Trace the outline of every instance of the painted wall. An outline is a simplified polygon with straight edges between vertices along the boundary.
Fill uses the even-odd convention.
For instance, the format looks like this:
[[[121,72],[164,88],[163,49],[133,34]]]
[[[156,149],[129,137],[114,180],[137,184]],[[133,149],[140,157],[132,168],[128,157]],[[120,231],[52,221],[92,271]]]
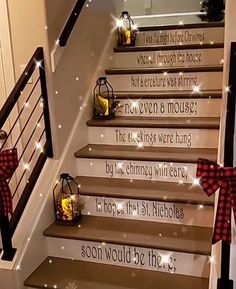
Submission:
[[[55,73],[51,76],[50,52],[64,25],[66,19],[75,1],[67,0],[47,1],[48,0],[23,1],[8,0],[10,22],[13,48],[14,68],[16,80],[21,73],[20,65],[28,62],[36,47],[43,46],[45,51],[46,68],[54,144],[57,159],[49,160],[42,176],[39,180],[14,236],[13,243],[18,253],[13,263],[0,261],[0,267],[7,269],[18,269],[20,264],[21,271],[14,271],[14,281],[18,280],[21,285],[15,286],[10,283],[8,271],[0,270],[1,283],[5,280],[9,288],[22,288],[22,282],[35,267],[39,265],[43,258],[47,255],[46,240],[43,236],[43,231],[54,219],[52,201],[52,188],[60,173],[65,170],[74,175],[75,173],[73,153],[87,142],[87,132],[85,123],[91,116],[91,104],[92,97],[91,92],[97,77],[104,74],[104,67],[113,59],[106,55],[105,60],[100,62],[109,39],[111,40],[109,49],[112,53],[113,38],[110,32],[112,19],[111,14],[116,15],[116,9],[114,1],[101,0],[90,4],[90,8],[85,8],[82,13]],[[60,123],[62,128],[57,128]],[[123,1],[117,1],[120,5]],[[106,64],[102,68],[101,63]],[[99,22],[99,31],[97,28]]]
[[[93,2],[89,3],[90,6],[83,11],[74,29],[67,46],[64,50],[62,59],[53,75],[51,73],[50,54],[57,39],[75,2],[74,0],[60,0],[54,1],[40,0],[28,1],[8,0],[10,24],[11,29],[15,74],[17,79],[21,73],[21,65],[26,64],[32,55],[37,46],[43,46],[45,53],[47,80],[49,100],[54,147],[54,154],[56,158],[59,158],[64,148],[67,139],[77,116],[81,112],[85,96],[92,84],[91,80],[97,65],[104,46],[111,29],[112,16],[110,16],[111,6],[114,6],[113,1],[105,2],[100,0],[97,6]],[[116,0],[116,8],[112,9],[112,14],[115,15],[123,9],[123,1]],[[83,24],[86,18],[90,19],[86,26]],[[102,33],[97,33],[99,22],[99,29]]]
[[[126,0],[124,6],[125,4],[124,8],[129,11],[132,15],[139,15],[158,14],[175,13],[186,12],[199,11],[200,9],[200,1],[198,0],[177,0],[173,1],[169,0],[151,0],[152,6],[151,4],[151,9],[145,9],[145,0]]]
[[[112,53],[112,47],[114,46],[113,37],[110,32],[112,28],[112,19],[111,14],[116,15],[116,7],[119,12],[123,9],[118,7],[122,2],[118,0],[118,6],[114,5],[114,1],[100,0],[99,3],[95,1],[91,3],[89,8],[85,8],[73,32],[73,34],[64,52],[61,60],[54,74],[50,75],[50,65],[49,52],[46,56],[47,64],[48,89],[50,100],[51,108],[53,108],[53,115],[52,120],[58,130],[56,134],[58,138],[55,140],[58,145],[57,149],[58,159],[48,160],[44,171],[39,180],[19,225],[13,241],[15,246],[19,248],[14,267],[16,269],[19,264],[21,269],[15,273],[19,282],[15,287],[11,286],[12,289],[24,288],[22,284],[24,279],[40,264],[47,254],[46,240],[43,236],[43,230],[54,220],[54,216],[52,202],[52,189],[55,185],[55,181],[61,172],[66,171],[75,176],[75,160],[73,156],[74,152],[87,143],[87,132],[85,123],[91,116],[91,111],[92,91],[97,77],[104,74],[104,68],[109,66],[109,63],[114,60],[110,57]],[[60,32],[63,25],[59,25],[54,14],[60,15],[65,10],[64,3],[68,0],[61,0],[56,2],[56,7],[53,7],[52,2],[45,0],[45,5],[47,9],[47,13],[45,17],[46,32],[49,36],[49,41],[45,41],[46,51],[50,52]],[[15,53],[20,64],[21,61],[16,48]],[[9,268],[1,262],[1,267]],[[4,278],[0,270],[0,279]],[[57,128],[57,124],[61,124],[61,128]]]
[[[106,1],[102,0],[97,5],[96,1],[89,2],[89,8],[85,7],[82,12],[64,52],[60,62],[57,67],[55,73],[49,76],[50,81],[49,92],[50,98],[54,113],[54,120],[57,139],[57,155],[60,155],[77,116],[82,113],[87,104],[86,96],[89,92],[90,96],[88,102],[92,100],[91,89],[94,85],[94,74],[98,65],[99,60],[108,37],[112,28],[111,23],[113,18],[110,16],[111,10],[115,13],[113,1]],[[46,6],[48,27],[49,39],[49,49],[52,50],[56,40],[58,38],[61,27],[52,24],[56,21],[54,6],[56,4],[52,1],[45,1]],[[101,67],[101,74],[105,74],[103,68]],[[78,132],[78,137],[81,137]],[[66,1],[61,0],[59,2]]]
[[[37,47],[40,46],[46,47],[47,43],[47,34],[45,28],[46,24],[45,15],[44,2],[40,0],[29,1],[25,0],[20,1],[16,0],[8,0],[8,6],[10,26],[11,31],[14,66],[16,78],[18,78],[21,73],[21,65],[27,64],[30,58]]]
[[[127,0],[124,3],[124,9],[129,11],[133,15],[141,16],[145,15],[149,16],[159,14],[159,15],[175,13],[192,12],[200,12],[200,0],[177,0],[173,1],[169,0],[151,0],[151,9],[145,9],[145,0]],[[185,16],[177,15],[179,16],[173,16],[169,15],[168,17],[143,18],[135,19],[135,23],[139,26],[158,25],[163,25],[178,24],[180,21],[184,23],[197,23],[201,21],[198,17],[193,15]]]
[[[74,0],[68,0],[48,1],[40,0],[30,1],[24,0],[20,1],[14,0],[8,0],[9,17],[12,41],[14,67],[16,79],[21,75],[21,65],[27,64],[36,48],[40,46],[44,48],[46,64],[46,72],[50,71],[50,50],[49,43],[55,41],[54,34],[58,36],[74,4]],[[55,146],[56,157],[59,157],[59,153],[57,147],[58,140],[57,131],[55,127],[58,121],[55,118],[53,97],[50,93],[51,82],[48,76],[49,100],[50,113],[53,139]],[[49,9],[50,14],[46,16],[46,9]],[[52,14],[52,6],[54,10]],[[51,5],[48,4],[49,1]]]

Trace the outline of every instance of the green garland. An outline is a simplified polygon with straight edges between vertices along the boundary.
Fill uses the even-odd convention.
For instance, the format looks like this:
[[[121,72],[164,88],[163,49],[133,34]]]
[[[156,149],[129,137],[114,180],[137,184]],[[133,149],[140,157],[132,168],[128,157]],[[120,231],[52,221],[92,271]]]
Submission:
[[[205,14],[199,16],[202,21],[213,22],[218,22],[223,20],[224,18],[224,11],[225,7],[224,0],[203,0],[201,3],[201,12],[205,12]]]

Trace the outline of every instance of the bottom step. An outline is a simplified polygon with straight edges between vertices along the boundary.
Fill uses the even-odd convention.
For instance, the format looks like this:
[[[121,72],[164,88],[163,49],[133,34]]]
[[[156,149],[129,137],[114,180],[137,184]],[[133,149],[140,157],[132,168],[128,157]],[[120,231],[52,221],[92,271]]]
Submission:
[[[24,283],[25,286],[33,288],[64,289],[123,289],[127,288],[138,289],[189,289],[208,289],[209,280],[210,279],[163,273],[136,269],[113,266],[109,265],[97,264],[60,258],[48,257],[27,279]]]

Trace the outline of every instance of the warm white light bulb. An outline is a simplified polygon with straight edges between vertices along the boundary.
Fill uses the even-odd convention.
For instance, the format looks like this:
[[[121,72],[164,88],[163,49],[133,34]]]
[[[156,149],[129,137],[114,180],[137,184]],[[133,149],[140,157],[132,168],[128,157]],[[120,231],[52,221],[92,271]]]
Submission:
[[[123,168],[123,163],[121,162],[120,161],[117,165],[118,168],[121,169]]]
[[[122,27],[123,25],[123,20],[119,19],[117,19],[116,22],[116,26],[118,27]]]
[[[28,163],[27,163],[23,165],[23,167],[25,170],[29,170],[30,167]]]
[[[137,139],[138,133],[137,132],[133,132],[132,135],[133,138],[136,139]]]
[[[209,258],[209,262],[215,264],[215,260],[214,256],[210,256]]]
[[[117,206],[117,210],[120,211],[123,209],[123,203],[118,203]]]
[[[195,93],[200,92],[200,87],[198,86],[193,86],[192,88],[193,92],[197,92]]]
[[[200,179],[198,178],[194,178],[193,181],[193,185],[200,185]]]
[[[168,264],[170,259],[170,255],[161,255],[161,258],[162,264]]]
[[[36,61],[36,66],[37,68],[41,67],[41,61]]]
[[[138,102],[136,101],[132,101],[131,104],[132,109],[133,108],[137,108],[138,106]]]
[[[38,141],[36,144],[36,149],[41,149],[42,147],[40,143]]]
[[[135,209],[132,213],[133,216],[137,216],[137,211]]]

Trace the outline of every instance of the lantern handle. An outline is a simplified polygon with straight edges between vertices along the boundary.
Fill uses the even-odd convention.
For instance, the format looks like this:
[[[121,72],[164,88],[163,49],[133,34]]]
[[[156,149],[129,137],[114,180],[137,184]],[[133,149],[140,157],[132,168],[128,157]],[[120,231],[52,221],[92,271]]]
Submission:
[[[64,189],[63,191],[64,187],[64,183],[65,179],[63,178],[61,178],[62,182],[61,180],[61,191],[63,194]]]
[[[97,80],[97,85],[105,85],[106,81],[107,83],[107,78],[105,77],[99,77]]]
[[[112,93],[112,97],[114,95],[114,91],[113,88],[109,82],[107,80],[107,84],[110,88]],[[108,90],[109,92],[109,89]]]
[[[67,173],[64,173],[60,174],[60,176],[61,179],[66,179],[70,177],[71,176]]]
[[[69,180],[70,179],[66,179],[67,187],[68,185],[71,195],[73,195],[73,192],[70,185]]]
[[[99,96],[101,93],[101,86],[106,85],[107,79],[106,77],[99,77],[96,82],[96,87],[95,85],[94,92],[98,86],[99,88]]]
[[[134,25],[134,22],[130,15],[131,14],[127,11],[122,11],[120,18],[121,19],[125,17],[123,16],[127,16],[127,19],[130,20],[133,25]]]
[[[98,86],[99,88],[99,96],[101,93],[100,88],[99,79],[96,81],[96,85],[93,90],[94,101],[95,103],[96,94],[96,90]]]

